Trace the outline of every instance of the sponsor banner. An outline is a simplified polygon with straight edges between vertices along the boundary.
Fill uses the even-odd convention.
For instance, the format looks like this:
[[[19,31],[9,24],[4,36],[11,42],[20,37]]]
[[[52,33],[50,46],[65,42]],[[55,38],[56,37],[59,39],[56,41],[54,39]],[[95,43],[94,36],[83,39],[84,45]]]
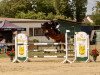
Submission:
[[[14,62],[18,60],[21,61],[19,60],[23,61],[26,61],[28,57],[28,53],[27,55],[28,51],[28,39],[26,35],[22,33],[21,33],[17,35],[16,34],[15,41],[15,58]]]
[[[27,36],[26,35],[21,33],[22,34],[18,34],[17,39],[17,44],[27,44],[28,42]]]
[[[27,55],[27,51],[26,53],[27,46],[25,45],[18,45],[18,57],[26,57]]]
[[[87,54],[88,50],[87,52],[88,48],[88,43],[87,45],[88,41],[88,35],[84,32],[78,32],[78,34],[76,34],[76,41],[75,39],[76,49],[75,47],[76,51],[76,57],[88,57],[88,52]]]

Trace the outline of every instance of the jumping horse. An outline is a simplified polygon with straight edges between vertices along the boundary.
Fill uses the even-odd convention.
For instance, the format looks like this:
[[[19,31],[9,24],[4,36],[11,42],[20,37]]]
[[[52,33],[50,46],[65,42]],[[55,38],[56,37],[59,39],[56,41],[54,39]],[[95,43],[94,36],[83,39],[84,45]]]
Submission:
[[[45,23],[41,25],[41,27],[44,33],[48,40],[51,38],[52,39],[57,43],[65,43],[65,34],[60,32],[59,28],[60,24],[59,23],[54,21],[49,21],[51,22],[45,22]],[[62,45],[60,45],[60,49],[61,47]],[[64,46],[65,45],[63,45],[63,46]]]

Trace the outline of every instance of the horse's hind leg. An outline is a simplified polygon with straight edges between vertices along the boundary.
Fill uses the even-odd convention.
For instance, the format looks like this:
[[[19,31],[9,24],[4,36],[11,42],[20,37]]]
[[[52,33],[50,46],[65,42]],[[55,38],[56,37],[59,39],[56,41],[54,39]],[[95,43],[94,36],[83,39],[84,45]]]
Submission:
[[[62,53],[64,51],[65,47],[65,45],[63,44],[59,44],[57,45],[56,46],[57,52],[58,52]]]
[[[62,53],[64,49],[64,46],[62,44],[58,44],[60,45],[57,45],[56,49],[58,50],[56,51]]]
[[[60,52],[61,48],[61,45],[56,45],[57,52]]]
[[[61,49],[60,47],[62,53],[63,51],[64,53],[65,45],[63,44],[61,44]]]

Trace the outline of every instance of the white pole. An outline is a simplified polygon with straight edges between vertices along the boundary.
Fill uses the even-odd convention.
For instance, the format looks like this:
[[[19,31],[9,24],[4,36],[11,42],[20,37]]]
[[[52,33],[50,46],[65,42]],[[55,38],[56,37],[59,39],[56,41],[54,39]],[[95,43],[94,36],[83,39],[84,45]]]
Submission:
[[[15,62],[19,59],[17,59],[18,55],[18,48],[17,44],[18,46],[17,42],[17,38],[18,40],[17,36],[16,34],[15,39],[15,59],[12,61]]]
[[[75,62],[76,58],[77,53],[76,55],[77,51],[76,53],[76,34],[75,32],[74,39],[74,51],[75,55],[74,53],[75,57],[74,60],[71,62]]]
[[[62,62],[65,63],[67,62],[72,63],[72,62],[68,60],[68,45],[67,36],[68,34],[67,33],[71,31],[67,30],[66,29],[65,38],[65,45],[66,53],[65,60]]]
[[[89,35],[87,35],[87,51],[88,59],[85,61],[88,62],[90,58],[89,53],[89,44],[90,46],[89,39]]]
[[[26,45],[26,60],[23,62],[29,61],[28,54],[28,45],[29,47],[28,42],[28,36],[27,39],[27,43],[23,45]]]
[[[65,46],[66,50],[66,59],[68,59],[68,46],[67,35],[68,35],[66,30],[65,37],[65,44],[66,48]]]

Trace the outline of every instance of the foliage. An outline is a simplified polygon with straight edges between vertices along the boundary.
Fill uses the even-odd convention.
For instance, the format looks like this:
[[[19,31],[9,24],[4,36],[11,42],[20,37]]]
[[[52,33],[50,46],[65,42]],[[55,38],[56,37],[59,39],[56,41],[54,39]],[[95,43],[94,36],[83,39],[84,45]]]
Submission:
[[[95,23],[95,25],[100,25],[100,14],[95,13],[97,14],[93,15],[93,19]]]
[[[46,18],[47,20],[51,20],[54,19],[54,16],[52,12],[50,14],[49,12]]]
[[[40,19],[45,19],[45,13],[41,12],[38,12],[37,14],[37,18]]]
[[[72,4],[70,1],[71,0],[55,0],[54,5],[54,6],[56,10],[56,15],[59,15],[57,16],[61,15],[65,16],[67,18],[71,17],[69,18],[73,19],[73,15]]]
[[[90,53],[91,56],[99,56],[99,51],[98,53],[97,49],[93,49]]]
[[[14,57],[15,55],[15,51],[13,50],[9,51],[8,50],[6,54],[11,57],[11,56]]]
[[[93,17],[93,21],[94,21],[96,25],[100,25],[100,1],[97,1],[97,4],[95,8],[96,8],[96,9],[92,16]]]
[[[61,5],[60,4],[61,0],[55,0],[54,3],[54,7],[56,11],[56,14],[60,14],[60,10],[59,12],[60,8]]]
[[[35,43],[39,42],[39,40],[35,39],[33,39],[34,44]]]
[[[68,18],[72,19],[76,18],[77,20],[77,22],[82,22],[83,18],[85,17],[86,9],[87,0],[2,0],[0,3],[0,16],[5,17],[19,18],[30,19],[59,19],[64,18],[62,19]]]
[[[55,19],[64,19],[67,18],[63,15],[55,15]]]
[[[54,15],[52,12],[47,14],[47,15],[46,17],[45,13],[41,12],[36,13],[31,11],[27,12],[29,13],[25,13],[23,12],[17,13],[15,17],[17,18],[30,19],[28,18],[33,19],[41,19],[39,20],[44,19],[51,20],[55,18],[56,19],[65,19],[65,16],[63,15]]]
[[[87,3],[87,0],[71,0],[73,1],[72,5],[73,4],[74,15],[77,21],[78,22],[82,22],[85,16]]]
[[[21,12],[29,12],[27,11],[32,10],[31,4],[30,4],[28,0],[2,0],[0,3],[0,11],[1,15],[0,13],[1,16],[10,17],[15,17],[16,13]]]
[[[36,13],[31,11],[27,12],[29,13],[25,13],[23,12],[17,13],[15,17],[17,18],[30,19],[45,19],[46,15],[45,17],[45,13],[41,12]]]
[[[37,5],[36,10],[36,12],[42,12],[46,13],[46,15],[51,12],[54,13],[55,13],[55,9],[51,1],[53,0],[37,0],[36,5]]]
[[[23,12],[19,12],[21,13],[17,13],[15,17],[18,18],[25,18],[25,13]]]
[[[61,14],[67,17],[68,18],[69,18],[73,19],[74,15],[73,17],[73,11],[72,2],[69,1],[71,0],[61,0],[60,6],[60,10],[59,10]]]

